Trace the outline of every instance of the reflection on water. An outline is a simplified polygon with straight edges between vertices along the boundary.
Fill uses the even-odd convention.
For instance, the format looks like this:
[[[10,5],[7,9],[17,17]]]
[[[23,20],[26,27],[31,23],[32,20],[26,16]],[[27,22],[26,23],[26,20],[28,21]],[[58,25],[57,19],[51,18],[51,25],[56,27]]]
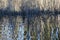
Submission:
[[[21,23],[18,28],[18,36],[17,40],[23,40],[24,38],[24,25]]]
[[[56,37],[58,40],[58,27],[56,30]]]
[[[58,28],[56,28],[56,32],[53,27],[51,32],[51,40],[58,40]],[[55,31],[55,32],[54,31]]]
[[[33,21],[32,24],[29,24],[29,31],[27,29],[28,29],[28,26],[26,26],[27,25],[27,23],[26,24],[22,22],[20,22],[20,21],[24,21],[19,19],[18,17],[19,21],[18,21],[19,23],[17,23],[18,25],[16,26],[16,23],[15,24],[13,23],[14,20],[11,20],[12,22],[11,23],[9,22],[10,20],[6,18],[4,18],[2,24],[0,25],[1,27],[0,27],[0,30],[2,30],[0,34],[2,35],[0,36],[1,37],[0,40],[45,40],[45,39],[47,40],[49,38],[50,40],[59,40],[58,33],[59,33],[59,27],[54,27],[54,26],[51,26],[51,28],[49,27],[46,28],[46,30],[45,30],[46,25],[42,24],[42,22],[40,20],[37,19],[35,20],[34,18],[33,20],[30,20]],[[16,18],[15,21],[18,19]],[[36,20],[38,20],[37,22]],[[47,38],[45,38],[47,36]],[[39,23],[39,22],[41,22]],[[51,29],[49,30],[49,29]],[[34,20],[34,21],[33,21]],[[44,22],[43,23],[44,23]],[[41,23],[41,24],[40,23]],[[42,24],[42,25],[41,25]],[[47,31],[46,30],[47,30]],[[46,31],[46,32],[45,32]]]

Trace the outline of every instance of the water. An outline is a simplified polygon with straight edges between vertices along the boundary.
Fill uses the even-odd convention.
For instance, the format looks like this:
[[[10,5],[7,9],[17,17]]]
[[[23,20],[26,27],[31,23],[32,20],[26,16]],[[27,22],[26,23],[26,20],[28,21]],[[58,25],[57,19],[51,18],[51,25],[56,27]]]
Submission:
[[[24,40],[24,27],[23,23],[21,23],[18,28],[18,36],[17,40]]]
[[[46,26],[42,25],[43,26],[41,30],[41,25],[39,23],[38,24],[36,23],[36,24],[32,23],[34,25],[32,28],[34,29],[32,31],[34,30],[34,32],[32,32],[32,33],[34,33],[33,36],[31,36],[31,30],[29,25],[29,31],[27,30],[27,33],[26,33],[27,35],[26,36],[24,35],[25,29],[26,28],[24,24],[25,24],[19,21],[19,22],[17,26],[15,26],[16,24],[14,25],[14,23],[13,22],[11,23],[9,21],[12,21],[12,19],[11,20],[8,20],[8,19],[3,19],[3,20],[6,20],[2,22],[2,33],[1,33],[2,39],[1,40],[15,40],[16,39],[16,40],[24,40],[24,37],[26,40],[44,40],[44,35],[45,35],[49,37],[48,35],[44,34],[44,28]],[[49,34],[51,38],[51,40],[60,40],[58,39],[59,37],[58,37],[59,36],[58,33],[59,33],[58,27],[56,27],[54,28],[54,27],[51,27],[51,32],[50,32],[51,34]],[[16,32],[17,34],[16,34],[18,36],[14,37],[15,35],[14,35],[14,31],[16,31],[16,30],[14,30],[15,29],[15,27],[17,28],[17,32]],[[42,32],[42,35],[41,35],[41,32]],[[43,32],[42,32],[43,29]],[[35,25],[37,25],[35,26]],[[34,28],[34,27],[36,27]],[[14,38],[16,38],[14,39]],[[35,21],[34,21],[35,22]],[[50,31],[50,30],[49,30]],[[47,31],[48,32],[48,31]],[[35,32],[35,33],[34,32]],[[36,35],[35,34],[36,34]],[[34,37],[33,37],[34,36]]]

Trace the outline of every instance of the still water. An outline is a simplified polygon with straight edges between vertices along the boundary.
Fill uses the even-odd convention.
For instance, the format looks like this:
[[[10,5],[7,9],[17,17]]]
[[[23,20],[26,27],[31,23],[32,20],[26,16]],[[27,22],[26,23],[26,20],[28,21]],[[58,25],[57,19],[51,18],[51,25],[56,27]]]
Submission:
[[[2,23],[0,24],[0,31],[2,32],[0,33],[0,40],[44,40],[49,38],[50,40],[59,40],[58,33],[59,33],[59,28],[58,27],[51,27],[49,31],[49,28],[46,28],[47,32],[45,30],[44,28],[45,26],[42,27],[37,21],[36,24],[33,23],[33,24],[30,24],[29,31],[27,30],[28,28],[27,28],[27,23],[24,23],[22,22],[23,20],[19,17],[15,19],[15,21],[14,20],[11,20],[11,22],[9,22],[10,20],[8,18],[4,18],[2,19],[3,21],[0,21]],[[18,18],[19,20],[17,23],[15,23]],[[46,36],[48,36],[48,38],[45,38]],[[44,31],[42,32],[42,30]],[[43,24],[44,25],[44,23]],[[45,35],[47,35],[45,36]],[[20,18],[20,19],[19,18]],[[20,20],[21,19],[21,20]],[[35,19],[34,19],[35,20]],[[32,26],[31,25],[32,25]],[[48,29],[48,30],[47,29]]]

